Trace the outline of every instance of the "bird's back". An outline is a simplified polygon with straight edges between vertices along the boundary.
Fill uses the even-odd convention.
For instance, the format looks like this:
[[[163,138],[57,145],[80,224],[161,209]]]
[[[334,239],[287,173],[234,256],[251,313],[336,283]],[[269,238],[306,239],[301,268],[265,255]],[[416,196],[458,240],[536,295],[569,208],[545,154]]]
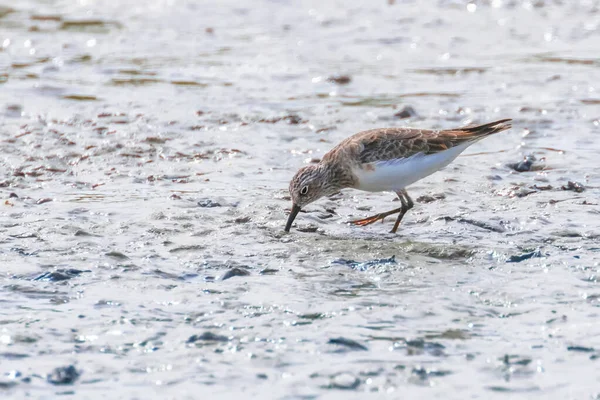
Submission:
[[[480,125],[446,130],[429,130],[410,128],[380,128],[360,132],[344,140],[324,156],[324,160],[342,157],[347,160],[352,159],[354,163],[363,164],[407,158],[420,153],[427,155],[436,154],[467,143],[473,143],[485,137],[495,133],[510,129],[510,118]]]

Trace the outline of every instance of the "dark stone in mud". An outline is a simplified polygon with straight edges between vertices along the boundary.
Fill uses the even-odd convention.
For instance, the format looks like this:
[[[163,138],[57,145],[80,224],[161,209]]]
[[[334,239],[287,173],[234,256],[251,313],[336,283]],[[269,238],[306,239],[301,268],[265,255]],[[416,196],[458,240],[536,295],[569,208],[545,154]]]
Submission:
[[[169,279],[178,280],[179,276],[173,273],[166,272],[161,270],[162,269],[154,269],[148,272],[144,272],[141,274],[155,276],[164,279]]]
[[[26,358],[30,356],[29,354],[16,353],[8,352],[3,352],[5,353],[0,353],[0,358],[5,358],[9,360],[17,360]]]
[[[431,370],[421,367],[417,368],[413,368],[411,372],[411,374],[417,377],[421,380],[425,381],[431,377],[441,377],[446,376],[452,374],[452,372],[450,371],[445,371]]]
[[[505,228],[501,226],[496,226],[489,223],[483,221],[479,221],[465,218],[457,218],[456,221],[473,225],[478,227],[484,229],[495,232],[501,233],[505,232]],[[450,220],[452,220],[452,217],[450,217]]]
[[[21,233],[23,234],[12,235],[8,235],[11,237],[20,239],[31,238],[39,238],[37,234],[33,233]]]
[[[555,322],[563,322],[561,323],[567,322],[568,318],[566,315],[562,315],[562,316],[554,318],[552,318],[546,321],[547,324],[551,324]]]
[[[299,318],[313,320],[323,319],[327,316],[325,314],[321,313],[308,313],[306,314],[302,314],[298,315]]]
[[[260,275],[273,275],[275,274],[280,271],[276,269],[266,268],[259,272]]]
[[[282,121],[287,121],[289,125],[290,124],[294,125],[304,123],[308,122],[307,121],[302,119],[299,115],[292,114],[285,116],[281,117],[269,118],[263,118],[257,121],[260,123],[276,123]]]
[[[468,332],[458,329],[447,329],[442,332],[438,333],[431,334],[425,335],[425,339],[432,339],[437,338],[441,339],[464,340],[471,338],[471,334],[470,336]]]
[[[518,172],[524,172],[531,171],[533,165],[537,158],[533,155],[528,155],[526,156],[525,156],[524,160],[518,163],[513,163],[506,165],[510,168]]]
[[[84,236],[89,237],[98,236],[93,234],[92,234],[83,230],[77,230],[74,234],[74,236]]]
[[[103,308],[116,307],[120,307],[121,305],[122,304],[117,301],[101,299],[94,304],[95,309],[96,308]]]
[[[37,251],[29,252],[22,248],[18,247],[13,247],[9,250],[15,252],[23,256],[33,256],[37,255]]]
[[[221,278],[222,281],[232,278],[236,276],[246,276],[250,275],[250,273],[247,269],[239,268],[235,267],[227,271]]]
[[[206,248],[206,246],[198,244],[196,245],[181,246],[169,250],[170,253],[174,253],[186,251],[198,251],[202,250]]]
[[[186,273],[179,276],[178,277],[179,280],[190,280],[198,277],[199,275],[200,274],[192,273]]]
[[[529,365],[532,361],[532,359],[527,357],[523,357],[518,355],[513,355],[505,354],[504,356],[500,358],[500,362],[501,360],[506,366],[510,366],[515,365],[525,366]]]
[[[563,185],[561,188],[562,190],[569,191],[575,191],[576,193],[580,193],[584,191],[585,189],[585,187],[581,184],[577,182],[575,182],[569,181],[567,185]]]
[[[495,392],[502,393],[502,394],[509,393],[521,393],[534,392],[539,391],[539,388],[536,386],[521,388],[516,388],[504,386],[497,386],[491,385],[493,386],[486,386],[485,389]]]
[[[204,199],[197,202],[200,207],[207,208],[221,207],[221,204],[210,199]]]
[[[572,230],[564,229],[566,230],[563,230],[551,232],[551,235],[559,237],[570,238],[575,238],[582,237],[582,234],[576,231]]]
[[[353,269],[358,269],[356,270],[364,271],[371,267],[381,265],[396,264],[395,255],[394,255],[389,258],[385,259],[377,259],[369,261],[363,262],[358,262],[353,260],[341,259],[337,259],[331,262],[331,264],[339,264],[347,266]]]
[[[76,277],[85,272],[92,272],[89,270],[67,269],[57,269],[56,271],[50,272],[46,272],[32,279],[35,281],[47,281],[56,282],[68,280]]]
[[[581,346],[568,346],[567,349],[568,351],[583,352],[593,352],[596,350],[593,348]]]
[[[343,346],[349,348],[347,349],[355,350],[368,351],[367,347],[361,344],[356,341],[342,337],[337,337],[339,338],[335,338],[329,339],[328,344],[334,344]]]
[[[427,195],[423,195],[417,198],[416,201],[420,203],[430,203],[439,200],[445,199],[446,197],[445,195],[440,193],[440,194]]]
[[[409,340],[405,342],[406,345],[407,355],[420,355],[424,353],[429,354],[433,356],[443,356],[445,347],[441,344],[436,342],[430,342],[419,338],[420,339]]]
[[[413,107],[409,106],[404,106],[401,110],[395,113],[394,116],[395,117],[399,119],[403,119],[417,117],[418,115],[416,111]]]
[[[47,376],[47,381],[55,385],[69,385],[74,383],[78,379],[81,374],[73,365],[68,365],[70,366],[56,368],[52,373]]]
[[[308,226],[297,227],[297,231],[307,233],[312,233],[317,232],[318,228],[317,226],[313,225],[306,225]]]
[[[128,257],[122,253],[117,251],[113,251],[105,253],[105,255],[113,258],[121,260],[126,260],[130,258]]]
[[[517,263],[532,258],[536,258],[543,257],[542,253],[538,250],[536,250],[531,252],[520,254],[522,255],[514,255],[509,257],[506,261],[508,263]]]
[[[335,83],[341,85],[349,84],[352,80],[350,76],[346,75],[333,75],[328,78],[327,81]]]
[[[221,335],[218,335],[211,332],[204,332],[203,334],[199,335],[194,335],[190,336],[186,342],[187,343],[194,343],[199,341],[214,342],[228,342],[229,338],[225,336]]]

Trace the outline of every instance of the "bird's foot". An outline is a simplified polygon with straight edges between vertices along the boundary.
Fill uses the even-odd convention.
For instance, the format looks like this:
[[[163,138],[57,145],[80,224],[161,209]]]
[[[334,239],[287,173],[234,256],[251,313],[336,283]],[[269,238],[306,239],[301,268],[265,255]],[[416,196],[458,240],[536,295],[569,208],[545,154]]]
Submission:
[[[383,222],[384,218],[388,215],[379,214],[378,214],[362,219],[350,221],[348,223],[359,226],[366,226],[374,223],[380,220]]]

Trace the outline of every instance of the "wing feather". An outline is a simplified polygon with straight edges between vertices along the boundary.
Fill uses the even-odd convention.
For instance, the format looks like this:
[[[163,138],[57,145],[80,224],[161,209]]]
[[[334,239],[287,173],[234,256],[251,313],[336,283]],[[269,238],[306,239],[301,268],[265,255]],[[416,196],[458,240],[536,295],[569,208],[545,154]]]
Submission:
[[[426,155],[434,154],[448,150],[456,146],[470,142],[474,142],[492,134],[506,130],[510,128],[510,118],[481,125],[447,130],[428,130],[408,128],[384,128],[365,131],[356,134],[343,141],[327,154],[323,158],[334,157],[350,152],[350,156],[358,159],[359,163],[364,164],[380,161],[395,160],[410,157],[419,153]]]

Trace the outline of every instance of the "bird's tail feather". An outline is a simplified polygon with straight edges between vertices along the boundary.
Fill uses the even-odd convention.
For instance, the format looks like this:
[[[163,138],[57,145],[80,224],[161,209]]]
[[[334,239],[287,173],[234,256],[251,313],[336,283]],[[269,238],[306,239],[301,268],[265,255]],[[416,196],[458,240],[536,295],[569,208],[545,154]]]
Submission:
[[[461,128],[458,131],[463,133],[461,134],[465,136],[479,139],[511,128],[511,119],[503,119],[497,121],[479,125]],[[452,130],[456,132],[458,130]]]

